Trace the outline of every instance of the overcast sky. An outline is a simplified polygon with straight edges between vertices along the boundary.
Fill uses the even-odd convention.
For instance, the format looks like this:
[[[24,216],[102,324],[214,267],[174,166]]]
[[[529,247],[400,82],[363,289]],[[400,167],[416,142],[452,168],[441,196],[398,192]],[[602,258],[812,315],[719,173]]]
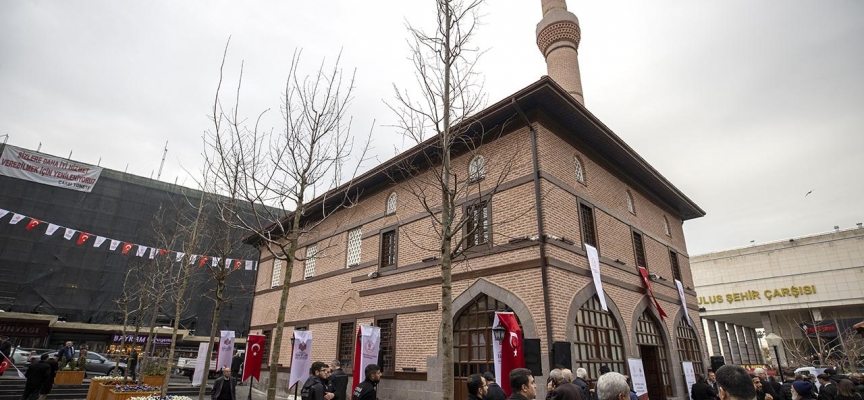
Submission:
[[[580,61],[586,106],[660,172],[706,211],[708,216],[684,223],[690,255],[807,235],[864,222],[864,76],[864,1],[755,1],[570,1],[568,5],[581,21]],[[121,171],[156,177],[166,140],[169,150],[161,180],[191,184],[184,171],[199,169],[202,133],[209,128],[208,114],[215,90],[223,48],[231,35],[227,74],[234,80],[241,61],[245,62],[243,108],[250,117],[267,108],[277,111],[291,56],[296,49],[303,48],[304,70],[311,71],[324,57],[331,61],[342,50],[342,67],[356,70],[353,131],[363,134],[374,128],[374,152],[382,162],[408,146],[388,125],[396,121],[383,102],[393,100],[392,85],[410,86],[413,72],[407,58],[405,22],[430,28],[435,21],[433,1],[163,1],[35,1],[5,1],[0,7],[0,135],[9,134],[9,144],[67,157]],[[535,43],[535,28],[541,17],[540,1],[489,0],[475,45],[488,51],[479,63],[490,105],[545,75],[545,63]],[[278,113],[271,111],[264,123],[278,127]]]

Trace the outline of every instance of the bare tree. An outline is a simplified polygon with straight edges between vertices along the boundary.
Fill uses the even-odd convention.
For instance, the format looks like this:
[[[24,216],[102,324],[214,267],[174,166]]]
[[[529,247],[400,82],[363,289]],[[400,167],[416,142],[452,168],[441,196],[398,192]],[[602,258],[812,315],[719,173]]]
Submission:
[[[259,128],[264,111],[249,125],[239,113],[242,66],[232,107],[223,107],[221,93],[224,67],[227,51],[226,47],[212,111],[213,128],[205,135],[205,161],[211,175],[207,191],[221,194],[250,206],[251,212],[244,214],[228,208],[220,209],[220,219],[246,232],[262,253],[266,252],[285,262],[281,294],[269,367],[268,400],[275,400],[278,367],[292,273],[300,240],[342,207],[350,204],[351,180],[364,160],[368,146],[368,139],[360,151],[354,152],[354,142],[350,129],[351,121],[347,114],[354,87],[354,73],[344,80],[338,57],[331,70],[322,62],[316,73],[305,77],[300,71],[300,51],[295,53],[289,68],[281,108],[284,129],[267,131]],[[351,174],[344,173],[350,162],[356,163]],[[352,177],[345,183],[341,182],[346,175]],[[360,155],[352,160],[352,154]]]
[[[133,314],[138,315],[142,308],[143,303],[139,301],[140,291],[140,286],[135,284],[137,269],[130,266],[125,272],[121,294],[118,298],[114,300],[123,316],[120,344],[121,349],[125,349],[127,340],[128,328],[129,321]],[[122,352],[115,352],[115,363],[119,365],[121,353]],[[124,374],[124,378],[130,372],[128,367]],[[133,347],[137,344],[133,342]]]
[[[836,322],[839,315],[825,315],[826,320],[816,321],[803,319],[798,315],[784,314],[778,324],[782,333],[783,345],[787,359],[787,365],[798,365],[831,366],[856,370],[864,365],[864,339],[851,327],[842,327]],[[826,324],[822,321],[833,321],[833,324]],[[812,326],[813,332],[804,331]]]
[[[506,178],[519,151],[500,157],[501,167],[497,177],[485,177],[485,162],[482,158],[469,165],[468,173],[461,176],[453,170],[453,158],[460,154],[473,155],[488,136],[494,135],[493,128],[480,125],[473,117],[486,105],[482,82],[474,67],[481,52],[470,44],[478,24],[481,0],[437,0],[437,27],[431,34],[409,25],[411,58],[420,95],[415,98],[406,90],[395,89],[396,103],[388,106],[398,115],[398,127],[404,136],[428,151],[420,151],[421,160],[408,160],[393,179],[401,181],[429,217],[432,229],[416,229],[408,235],[412,245],[423,247],[424,243],[435,243],[433,250],[439,255],[441,272],[441,334],[439,346],[442,357],[442,398],[449,400],[454,398],[452,276],[454,262],[460,262],[473,246],[488,243],[490,230],[488,212],[493,196]],[[506,126],[493,127],[502,134]]]

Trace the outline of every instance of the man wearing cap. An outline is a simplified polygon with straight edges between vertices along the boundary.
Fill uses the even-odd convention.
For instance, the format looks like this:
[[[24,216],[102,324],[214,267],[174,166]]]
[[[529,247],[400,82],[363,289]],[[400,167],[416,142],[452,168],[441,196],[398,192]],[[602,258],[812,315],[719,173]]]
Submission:
[[[815,400],[813,394],[813,385],[806,381],[794,381],[792,384],[793,399],[798,400]]]

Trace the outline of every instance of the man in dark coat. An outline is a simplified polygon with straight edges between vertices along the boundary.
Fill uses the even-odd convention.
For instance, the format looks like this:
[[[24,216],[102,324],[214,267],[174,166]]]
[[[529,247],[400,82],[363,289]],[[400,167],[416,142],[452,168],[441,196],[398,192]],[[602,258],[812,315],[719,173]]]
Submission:
[[[487,382],[487,393],[483,400],[506,400],[507,396],[503,389],[497,383],[495,374],[488,371],[484,373],[484,377]]]
[[[792,385],[795,381],[795,373],[791,370],[785,370],[783,373],[784,382],[781,384],[781,388],[778,394],[780,396],[780,400],[793,400],[792,393]]]
[[[837,385],[831,379],[831,375],[823,373],[817,376],[821,386],[819,390],[818,396],[817,400],[834,400],[834,399],[838,393]]]
[[[244,361],[238,350],[232,358],[231,364],[231,368],[232,376],[236,377],[235,379],[241,378],[240,374],[242,365]],[[243,381],[239,381],[238,385],[243,385]]]
[[[326,387],[322,375],[328,367],[324,362],[315,362],[310,367],[309,376],[305,383],[303,384],[301,394],[304,399],[317,400],[324,400],[325,392]]]
[[[691,390],[691,394],[692,400],[713,400],[717,397],[717,393],[714,390],[710,384],[708,384],[707,380],[700,375],[702,374],[695,374],[696,382],[692,385]]]
[[[583,393],[583,398],[586,400],[591,400],[592,396],[587,382],[588,378],[587,370],[584,368],[578,368],[576,371],[576,377],[573,382],[576,385],[580,387]]]
[[[53,357],[48,357],[47,362],[51,368],[51,372],[49,377],[43,384],[39,392],[39,400],[45,400],[50,392],[52,390],[57,371],[59,370],[59,366],[57,360]]]
[[[333,400],[346,400],[347,390],[349,378],[347,374],[341,369],[341,361],[337,360],[331,361],[331,375],[330,380],[333,384],[335,388],[335,396]]]
[[[509,377],[511,388],[511,395],[507,400],[530,400],[535,398],[537,387],[531,370],[524,368],[516,368],[510,372]]]
[[[214,381],[213,389],[211,393],[211,400],[236,400],[236,381],[231,375],[231,370],[227,367],[222,368],[223,375]]]
[[[468,395],[467,400],[480,400],[484,399],[486,393],[487,387],[487,382],[483,376],[484,375],[477,373],[479,374],[473,374],[468,377],[466,382],[468,391]]]
[[[24,392],[20,399],[23,400],[33,400],[38,398],[39,392],[44,384],[51,377],[51,366],[47,363],[48,353],[40,355],[40,361],[30,366],[25,374],[27,379]]]
[[[365,367],[364,374],[366,379],[358,385],[355,389],[352,396],[352,400],[377,400],[377,388],[382,374],[379,366],[375,364],[370,364]]]
[[[62,369],[69,363],[73,361],[75,352],[72,341],[67,341],[64,346],[59,349],[57,354],[57,358],[60,362],[59,367]]]

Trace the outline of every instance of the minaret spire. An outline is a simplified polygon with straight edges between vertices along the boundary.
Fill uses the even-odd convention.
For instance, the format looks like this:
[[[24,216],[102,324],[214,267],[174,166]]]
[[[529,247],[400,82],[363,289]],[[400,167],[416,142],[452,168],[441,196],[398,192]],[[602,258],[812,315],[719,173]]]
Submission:
[[[572,13],[567,11],[566,0],[541,0],[543,18],[537,26],[536,33],[538,47],[545,57],[547,65],[547,74],[573,96],[579,103],[584,105],[584,99],[582,89],[578,59],[578,47],[581,37],[581,32],[577,17]]]

